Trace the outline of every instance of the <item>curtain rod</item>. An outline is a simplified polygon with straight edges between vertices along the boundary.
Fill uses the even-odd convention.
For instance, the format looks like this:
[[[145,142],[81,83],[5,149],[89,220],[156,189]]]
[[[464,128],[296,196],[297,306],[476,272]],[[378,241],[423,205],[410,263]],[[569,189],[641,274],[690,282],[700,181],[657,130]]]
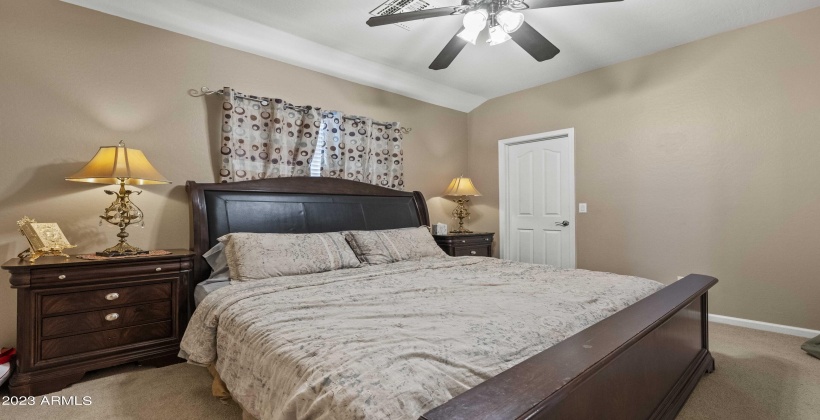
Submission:
[[[213,91],[206,87],[202,87],[200,90],[192,89],[188,91],[189,95],[195,97],[201,97],[216,94],[224,95],[224,89]],[[238,94],[245,99],[259,102],[263,105],[267,105],[270,101],[269,98],[264,98],[242,94]],[[293,110],[302,111],[309,109],[310,107],[295,106],[286,102],[285,107]],[[343,119],[354,121],[359,121],[364,117],[356,116],[344,116]],[[413,128],[399,127],[403,134],[409,134]],[[377,122],[373,122],[372,125],[384,126],[388,126],[389,124]],[[321,110],[321,107],[316,109]]]

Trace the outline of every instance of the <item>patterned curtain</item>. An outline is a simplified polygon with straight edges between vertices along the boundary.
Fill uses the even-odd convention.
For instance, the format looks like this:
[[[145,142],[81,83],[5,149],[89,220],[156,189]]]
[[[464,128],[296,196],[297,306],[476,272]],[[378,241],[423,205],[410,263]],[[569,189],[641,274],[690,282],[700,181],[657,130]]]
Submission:
[[[325,177],[332,177],[357,181],[399,190],[404,190],[403,165],[402,132],[398,123],[376,123],[372,119],[361,117],[345,117],[341,112],[325,112],[322,126],[325,148],[322,156],[321,175]]]
[[[246,96],[227,87],[223,90],[224,100],[222,107],[222,136],[220,182],[233,182],[247,180],[278,177],[295,177],[310,176],[310,165],[315,152],[321,126],[322,112],[319,108],[294,106],[280,99],[275,99]]]

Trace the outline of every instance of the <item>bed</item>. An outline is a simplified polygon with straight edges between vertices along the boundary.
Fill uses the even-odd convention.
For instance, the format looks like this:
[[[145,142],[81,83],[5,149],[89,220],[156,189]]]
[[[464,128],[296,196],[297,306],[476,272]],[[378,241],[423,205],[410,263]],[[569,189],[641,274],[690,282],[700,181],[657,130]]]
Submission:
[[[253,406],[253,401],[277,401],[276,392],[290,393],[290,412],[277,417],[346,418],[404,417],[411,412],[423,419],[600,418],[615,419],[674,418],[702,375],[715,369],[708,347],[707,292],[717,279],[693,274],[667,287],[611,274],[523,265],[497,260],[470,257],[425,260],[291,278],[299,285],[283,288],[262,282],[216,290],[204,300],[189,328],[192,335],[211,336],[212,346],[187,346],[189,361],[202,364],[215,360],[222,363],[225,382],[245,410],[258,417],[267,417],[271,408]],[[191,303],[197,284],[209,278],[210,269],[201,256],[217,243],[217,238],[233,232],[280,233],[310,233],[411,228],[430,224],[424,199],[419,192],[402,192],[344,180],[316,178],[284,178],[223,184],[187,183],[193,214],[194,279],[189,288]],[[405,366],[387,351],[372,362],[373,368],[343,364],[366,360],[355,351],[383,344],[367,332],[372,319],[384,318],[385,307],[354,305],[350,302],[373,302],[372,296],[383,296],[384,304],[411,318],[406,325],[399,320],[375,334],[386,338],[403,337],[413,359],[446,360],[446,352],[484,362],[466,366],[424,363],[444,373],[417,372],[419,364]],[[535,321],[526,307],[542,304],[546,309],[565,306],[577,316],[550,322],[548,315]],[[488,297],[475,294],[476,287],[496,287],[496,306],[483,318],[470,304]],[[429,394],[431,399],[409,406],[388,392],[374,392],[380,387]],[[306,317],[289,314],[288,305],[314,306],[317,294],[328,312]],[[339,319],[362,318],[360,331],[334,332],[331,314]],[[281,309],[262,323],[250,313],[272,307]],[[451,319],[426,320],[432,307],[442,314],[449,304]],[[282,341],[275,346],[258,347],[255,341],[260,336]],[[301,358],[267,372],[277,357]],[[345,342],[344,333],[371,344],[364,347]],[[488,317],[504,321],[496,329],[474,326],[487,324]],[[289,376],[306,380],[300,385],[283,378],[288,367],[296,370]],[[441,336],[426,336],[433,325],[446,326]],[[408,290],[408,280],[400,276],[416,277],[419,290]],[[321,361],[306,363],[304,355],[320,356]],[[469,337],[481,341],[472,344],[453,337]],[[334,304],[332,294],[348,293]],[[405,331],[408,326],[420,326],[424,331]],[[500,358],[496,366],[486,364],[493,357]],[[264,389],[271,397],[254,395]]]

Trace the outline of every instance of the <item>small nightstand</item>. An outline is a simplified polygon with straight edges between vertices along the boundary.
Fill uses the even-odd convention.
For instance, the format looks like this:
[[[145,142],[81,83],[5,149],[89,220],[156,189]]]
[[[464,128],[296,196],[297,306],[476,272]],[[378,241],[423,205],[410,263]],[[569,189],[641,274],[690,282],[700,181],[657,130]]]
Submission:
[[[85,260],[76,258],[44,257],[32,264],[20,259],[10,260],[1,267],[11,273],[11,287],[17,289],[17,371],[10,381],[10,394],[16,396],[34,396],[58,391],[80,380],[87,371],[138,361],[150,365],[161,366],[178,362],[179,343],[187,321],[187,291],[193,255],[187,250],[173,250],[171,255],[102,260]]]
[[[449,256],[475,256],[492,257],[492,248],[494,233],[478,232],[477,233],[438,235],[433,235],[436,242]]]

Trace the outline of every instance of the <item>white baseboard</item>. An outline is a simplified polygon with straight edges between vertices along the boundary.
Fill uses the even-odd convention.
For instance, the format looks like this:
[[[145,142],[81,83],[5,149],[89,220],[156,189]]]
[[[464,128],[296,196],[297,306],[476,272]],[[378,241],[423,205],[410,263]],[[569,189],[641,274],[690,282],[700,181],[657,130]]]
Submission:
[[[790,326],[738,318],[712,314],[709,314],[709,321],[717,323],[732,325],[753,329],[801,337],[812,338],[820,335],[820,331]]]

